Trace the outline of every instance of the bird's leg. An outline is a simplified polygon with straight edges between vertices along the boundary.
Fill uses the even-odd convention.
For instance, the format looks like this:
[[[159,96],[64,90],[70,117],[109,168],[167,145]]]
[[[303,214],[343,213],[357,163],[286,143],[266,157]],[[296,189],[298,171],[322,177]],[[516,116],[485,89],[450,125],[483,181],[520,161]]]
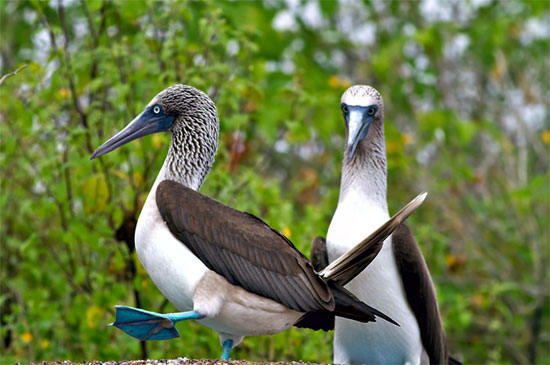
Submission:
[[[116,315],[115,322],[111,324],[133,337],[143,341],[148,340],[161,340],[179,337],[180,335],[175,327],[175,323],[179,321],[191,319],[200,319],[205,317],[199,313],[195,311],[161,314],[131,307],[121,306],[116,306]]]
[[[233,340],[231,339],[227,339],[223,344],[223,349],[221,357],[221,360],[228,360],[229,358],[230,352],[233,346]]]

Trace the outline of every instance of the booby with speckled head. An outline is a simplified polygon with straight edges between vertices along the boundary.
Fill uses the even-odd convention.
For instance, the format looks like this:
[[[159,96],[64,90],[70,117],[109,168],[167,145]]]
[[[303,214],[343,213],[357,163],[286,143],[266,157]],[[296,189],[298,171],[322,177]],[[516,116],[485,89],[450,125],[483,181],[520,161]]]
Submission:
[[[448,355],[446,341],[433,283],[428,268],[417,243],[409,228],[401,224],[384,243],[375,245],[378,254],[371,259],[370,265],[351,280],[336,280],[362,300],[369,299],[369,303],[381,308],[399,323],[399,327],[380,322],[367,326],[342,318],[335,318],[334,363],[427,364],[457,362]],[[346,128],[346,145],[343,162],[339,200],[325,240],[318,236],[312,244],[311,253],[312,261],[317,270],[322,270],[329,262],[333,262],[355,245],[360,238],[370,234],[389,217],[386,197],[387,187],[387,173],[384,131],[384,105],[380,92],[369,86],[357,85],[351,87],[341,96],[341,108]]]
[[[347,291],[333,277],[349,272],[350,265],[356,266],[356,261],[362,261],[362,250],[352,250],[341,262],[322,274],[316,272],[307,258],[284,236],[253,215],[235,210],[198,192],[213,163],[218,141],[219,121],[215,105],[205,93],[190,86],[175,85],[159,93],[129,125],[97,149],[92,155],[92,159],[105,154],[133,140],[152,133],[167,131],[173,133],[167,156],[142,209],[135,232],[136,251],[143,266],[162,294],[181,312],[164,314],[129,307],[117,306],[115,326],[140,340],[155,340],[179,337],[175,324],[179,320],[193,319],[217,331],[223,348],[222,359],[228,359],[231,348],[241,342],[244,336],[273,334],[294,326],[328,330],[332,328],[335,316],[365,323],[380,317],[392,325],[397,326],[392,319],[361,301]],[[420,204],[422,199],[417,199],[380,227],[376,234],[363,240],[363,246],[382,241]]]

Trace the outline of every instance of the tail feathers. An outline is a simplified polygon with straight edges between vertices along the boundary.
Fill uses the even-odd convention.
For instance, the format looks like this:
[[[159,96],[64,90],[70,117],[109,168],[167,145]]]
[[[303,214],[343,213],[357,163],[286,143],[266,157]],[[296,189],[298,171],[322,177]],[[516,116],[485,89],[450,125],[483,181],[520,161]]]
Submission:
[[[377,316],[395,325],[400,325],[388,316],[376,309],[362,302],[340,284],[330,280],[328,283],[335,300],[335,307],[334,311],[319,311],[306,313],[294,326],[301,328],[308,328],[316,331],[318,330],[329,331],[334,329],[335,323],[335,317],[337,316],[365,323],[370,322],[375,322]]]
[[[306,328],[311,329],[316,331],[320,330],[327,331],[334,330],[335,324],[335,315],[333,312],[325,311],[317,311],[313,312],[309,312],[305,313],[303,317],[299,319],[299,321],[293,325],[299,328]]]
[[[399,326],[400,325],[388,316],[376,309],[362,302],[340,284],[332,281],[328,283],[334,296],[336,307],[335,305],[334,315],[350,319],[365,323],[368,322],[372,322],[376,321],[376,317],[379,317],[395,325]]]
[[[419,207],[423,202],[427,194],[424,192],[415,198],[368,237],[348,251],[322,270],[320,274],[324,279],[336,281],[342,285],[346,284],[354,278],[366,268],[375,258],[381,249],[385,239]]]

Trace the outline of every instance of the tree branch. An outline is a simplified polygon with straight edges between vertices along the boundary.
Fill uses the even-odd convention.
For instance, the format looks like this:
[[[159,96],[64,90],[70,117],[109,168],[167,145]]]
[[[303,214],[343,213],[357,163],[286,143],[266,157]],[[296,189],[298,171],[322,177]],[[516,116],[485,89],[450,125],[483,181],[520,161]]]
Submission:
[[[28,66],[29,65],[25,65],[27,64],[20,66],[18,69],[10,73],[3,75],[0,79],[0,85],[2,85],[7,78],[17,75],[17,74]]]

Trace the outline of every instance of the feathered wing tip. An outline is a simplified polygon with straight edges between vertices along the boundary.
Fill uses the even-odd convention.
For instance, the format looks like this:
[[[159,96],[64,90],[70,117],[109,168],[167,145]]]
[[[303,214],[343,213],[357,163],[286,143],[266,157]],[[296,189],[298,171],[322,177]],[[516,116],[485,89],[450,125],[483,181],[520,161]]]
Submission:
[[[387,315],[363,302],[352,293],[346,289],[339,283],[331,281],[329,284],[334,295],[336,306],[334,312],[335,315],[365,323],[370,322],[375,322],[377,316],[395,325],[399,326],[400,325]]]
[[[334,329],[335,321],[336,316],[358,321],[363,323],[374,322],[379,318],[383,319],[395,325],[399,326],[399,324],[385,314],[363,302],[337,282],[329,281],[328,284],[334,296],[335,302],[335,306],[334,311],[316,311],[306,313],[294,326],[301,328],[308,328],[314,330],[318,330],[329,331]]]
[[[379,252],[382,247],[384,240],[401,224],[421,205],[427,196],[427,192],[423,192],[414,199],[365,239],[334,261],[319,273],[325,280],[333,280],[342,285],[346,284],[354,278],[360,273],[372,262]]]

